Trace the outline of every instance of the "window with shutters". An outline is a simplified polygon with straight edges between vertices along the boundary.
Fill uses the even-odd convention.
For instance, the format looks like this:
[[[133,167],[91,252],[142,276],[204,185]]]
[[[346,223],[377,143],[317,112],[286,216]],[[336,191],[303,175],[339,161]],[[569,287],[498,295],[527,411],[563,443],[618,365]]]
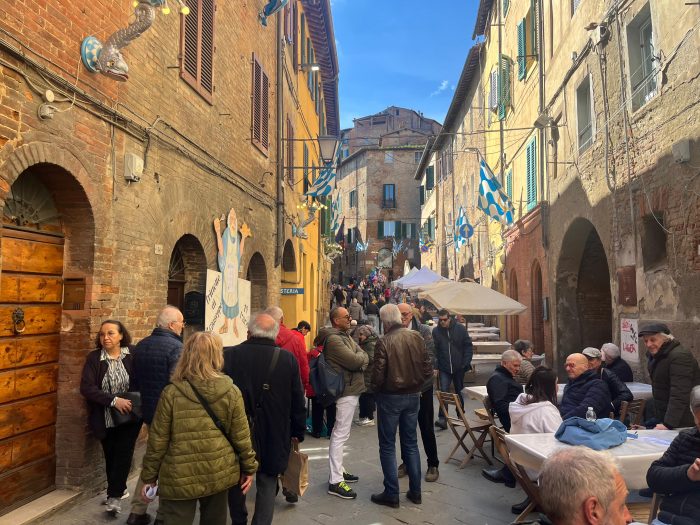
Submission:
[[[498,69],[494,69],[490,74],[490,84],[488,106],[491,111],[496,112],[498,108]]]
[[[536,147],[537,145],[536,138],[533,138],[527,146],[526,149],[526,172],[527,194],[527,210],[528,212],[536,206],[537,202],[537,154]]]
[[[381,239],[387,237],[394,237],[396,234],[396,227],[397,221],[378,221],[378,238]]]
[[[407,239],[415,239],[417,236],[417,228],[415,223],[402,223],[402,238]]]
[[[536,61],[539,47],[538,42],[538,28],[537,24],[538,16],[538,4],[537,0],[531,0],[531,5],[525,17],[518,22],[517,27],[517,34],[518,54],[517,58],[518,66],[518,80],[524,80],[531,67]]]
[[[507,114],[507,110],[511,105],[511,59],[505,55],[501,55],[500,66],[498,74],[498,114],[499,120],[504,120]]]
[[[286,152],[287,178],[289,186],[294,189],[295,182],[294,159],[294,131],[292,123],[288,116],[286,120],[287,135]]]
[[[253,53],[252,66],[252,91],[251,98],[252,102],[251,135],[252,142],[263,152],[267,154],[269,147],[269,81],[268,76],[263,69],[261,64]]]
[[[214,32],[214,22],[216,7],[215,0],[186,0],[187,7],[191,10],[187,16],[181,14],[180,63],[180,77],[211,105],[214,90],[213,79]]]
[[[299,62],[299,37],[298,33],[299,31],[298,8],[296,2],[291,2],[291,14],[292,48],[292,59],[293,63],[294,71],[297,71],[298,66]]]
[[[308,146],[304,142],[303,149],[303,193],[305,194],[308,190],[309,186],[309,182],[308,178],[309,174],[309,153]]]
[[[349,194],[349,204],[350,208],[356,208],[357,206],[357,190],[351,190]]]
[[[425,186],[421,185],[419,188],[419,203],[421,206],[425,204]]]
[[[306,61],[306,31],[305,14],[301,12],[300,16],[300,20],[299,24],[300,28],[300,35],[299,39],[300,49],[299,66]]]
[[[629,57],[629,74],[633,112],[643,106],[657,94],[657,78],[660,67],[660,60],[656,55],[660,53],[654,51],[654,32],[649,4],[646,4],[627,27],[627,46]]]
[[[435,183],[435,175],[434,171],[435,171],[433,166],[428,166],[426,169],[426,190],[430,191],[434,189]]]
[[[442,181],[443,179],[443,171],[442,160],[441,156],[438,156],[436,160],[436,165],[437,179],[438,183]]]
[[[292,2],[285,5],[284,10],[284,36],[287,43],[293,44],[294,40],[294,20],[296,3]]]

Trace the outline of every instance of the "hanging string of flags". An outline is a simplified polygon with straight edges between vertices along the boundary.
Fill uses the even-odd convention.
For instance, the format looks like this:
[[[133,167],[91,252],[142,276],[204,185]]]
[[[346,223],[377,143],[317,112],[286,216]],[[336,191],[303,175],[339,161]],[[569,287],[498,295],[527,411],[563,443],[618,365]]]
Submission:
[[[334,190],[332,182],[334,181],[336,174],[331,168],[322,168],[319,176],[308,189],[304,195],[308,197],[324,197],[329,195]]]
[[[505,193],[489,167],[482,158],[480,162],[480,178],[478,206],[487,216],[509,227],[513,222],[514,208],[512,203]]]

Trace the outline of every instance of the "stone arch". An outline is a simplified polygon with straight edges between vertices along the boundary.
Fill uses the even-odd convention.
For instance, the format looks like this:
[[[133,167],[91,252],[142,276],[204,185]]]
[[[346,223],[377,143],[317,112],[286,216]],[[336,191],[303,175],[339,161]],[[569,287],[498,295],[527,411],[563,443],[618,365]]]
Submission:
[[[206,291],[207,262],[203,247],[198,238],[191,234],[184,234],[176,243],[172,251],[168,271],[168,280],[167,303],[177,307],[182,311],[187,325],[193,329],[201,329],[204,324],[204,298]]]
[[[532,265],[531,274],[531,302],[530,311],[532,327],[532,341],[538,353],[544,352],[544,322],[543,299],[543,294],[542,271],[539,263],[536,259]]]
[[[510,325],[510,331],[509,338],[513,343],[520,338],[519,325],[519,315],[509,315]],[[512,269],[510,274],[509,285],[509,296],[513,299],[517,301],[519,300],[518,291],[518,282],[516,270]]]
[[[99,460],[85,430],[86,413],[82,402],[76,404],[74,386],[80,383],[82,360],[89,349],[94,347],[91,340],[92,304],[99,287],[94,285],[96,234],[96,218],[90,196],[95,195],[86,170],[78,158],[54,145],[41,143],[30,143],[14,151],[0,167],[0,212],[3,217],[1,246],[10,253],[20,244],[40,256],[33,259],[34,270],[17,267],[5,256],[0,262],[4,281],[20,286],[23,291],[20,296],[13,296],[12,285],[0,290],[0,303],[32,303],[33,314],[24,333],[8,338],[3,345],[21,344],[35,360],[24,364],[27,378],[32,374],[31,367],[36,364],[41,377],[39,390],[35,390],[26,416],[34,421],[34,428],[26,429],[18,422],[14,435],[8,436],[16,448],[22,449],[21,439],[37,439],[43,442],[34,461],[36,468],[19,470],[14,477],[20,490],[15,494],[22,499],[30,499],[50,488],[80,485],[90,466]],[[26,210],[51,210],[52,218],[45,213],[11,216],[24,206]],[[26,191],[35,189],[47,202],[32,199]],[[44,439],[35,434],[45,430],[51,433]],[[28,478],[33,473],[41,472],[42,478]],[[26,337],[32,337],[32,344],[20,342]],[[11,401],[21,404],[21,395]],[[4,472],[10,476],[11,467]]]
[[[558,261],[555,282],[558,360],[561,368],[567,354],[581,350],[587,346],[599,347],[604,343],[612,340],[612,303],[609,268],[605,250],[597,231],[593,224],[586,219],[578,218],[571,223],[564,236]]]
[[[266,265],[264,258],[259,252],[255,252],[250,258],[246,275],[246,279],[251,282],[251,312],[259,311],[263,309],[267,306],[268,288],[268,281]]]

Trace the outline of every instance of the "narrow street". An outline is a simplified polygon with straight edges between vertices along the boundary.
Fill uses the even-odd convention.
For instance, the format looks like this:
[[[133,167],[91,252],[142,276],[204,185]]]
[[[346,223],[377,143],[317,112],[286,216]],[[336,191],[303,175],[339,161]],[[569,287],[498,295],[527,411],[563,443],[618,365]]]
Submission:
[[[473,460],[462,470],[455,461],[440,465],[440,478],[436,483],[422,483],[423,504],[416,505],[408,501],[404,495],[408,487],[408,478],[400,480],[402,493],[400,510],[376,505],[370,502],[370,494],[382,491],[382,474],[379,460],[376,427],[360,427],[354,424],[346,451],[346,469],[361,478],[353,487],[358,493],[357,500],[342,500],[326,494],[328,470],[328,439],[315,439],[308,435],[301,448],[310,456],[310,486],[297,505],[286,504],[281,493],[276,500],[274,523],[282,525],[303,524],[317,524],[391,525],[395,524],[436,525],[462,524],[469,525],[501,525],[510,523],[515,517],[510,511],[510,506],[521,501],[525,497],[521,489],[510,489],[501,484],[490,483],[481,476],[481,469],[488,465],[479,458]],[[123,524],[128,514],[128,505],[124,501],[122,514],[117,520],[105,513],[101,504],[104,496],[100,494],[42,521],[42,525],[72,525]],[[436,430],[440,461],[448,455],[456,440],[450,430]],[[491,369],[482,366],[475,384],[485,384]],[[474,401],[465,399],[468,414],[481,405]],[[251,519],[255,489],[253,485],[248,504]],[[423,473],[425,469],[425,457],[420,444]],[[135,480],[133,476],[129,482],[129,490],[133,491]],[[485,449],[490,453],[490,443]]]

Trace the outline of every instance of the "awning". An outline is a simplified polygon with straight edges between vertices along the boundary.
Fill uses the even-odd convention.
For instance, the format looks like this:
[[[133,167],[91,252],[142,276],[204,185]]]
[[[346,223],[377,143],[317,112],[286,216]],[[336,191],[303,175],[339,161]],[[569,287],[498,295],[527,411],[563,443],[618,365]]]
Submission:
[[[418,294],[420,299],[426,299],[439,308],[444,308],[453,314],[472,315],[509,315],[518,314],[526,310],[526,306],[511,298],[492,289],[473,282],[458,282],[451,281],[437,283],[424,287]]]

